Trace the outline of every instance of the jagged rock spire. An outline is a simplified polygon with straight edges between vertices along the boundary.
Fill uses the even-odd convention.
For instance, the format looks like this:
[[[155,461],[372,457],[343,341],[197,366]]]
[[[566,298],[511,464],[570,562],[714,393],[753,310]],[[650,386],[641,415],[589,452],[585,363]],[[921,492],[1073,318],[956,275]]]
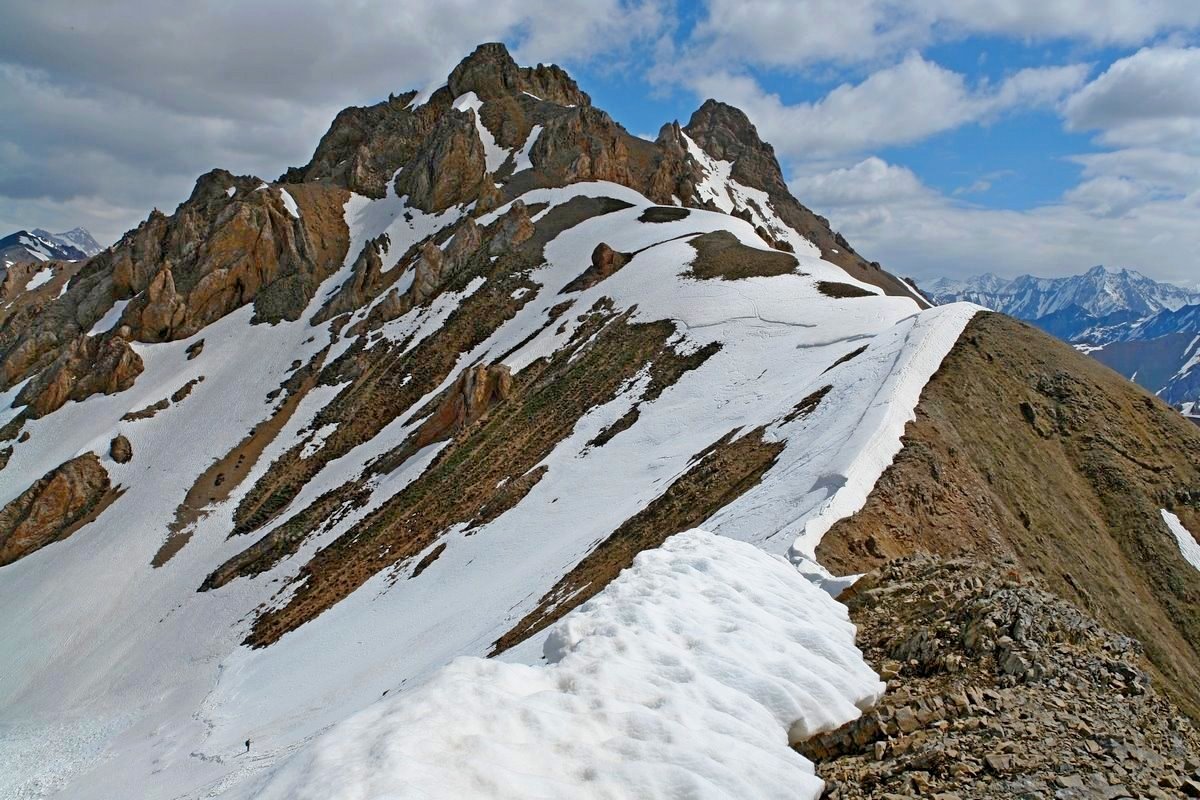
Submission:
[[[539,98],[562,105],[590,105],[590,98],[565,71],[555,65],[538,65],[534,67],[519,67],[503,43],[494,42],[480,45],[454,68],[446,82],[451,99],[472,91],[485,101],[526,92]]]
[[[780,166],[772,146],[761,139],[755,127],[744,112],[734,106],[709,98],[692,115],[684,130],[698,145],[715,158],[732,162],[735,166],[733,175],[738,181],[769,191],[787,191]]]

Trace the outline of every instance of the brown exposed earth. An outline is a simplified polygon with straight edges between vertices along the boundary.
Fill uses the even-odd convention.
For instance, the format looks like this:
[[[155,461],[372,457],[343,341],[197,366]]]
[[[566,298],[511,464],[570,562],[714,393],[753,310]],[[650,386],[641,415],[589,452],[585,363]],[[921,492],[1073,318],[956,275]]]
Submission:
[[[379,571],[397,567],[421,555],[454,523],[477,525],[500,514],[520,501],[546,471],[537,466],[589,410],[610,401],[629,380],[649,364],[663,364],[660,374],[671,381],[703,360],[675,353],[667,343],[675,331],[669,322],[634,323],[602,301],[585,318],[569,344],[549,359],[540,359],[511,377],[511,388],[498,393],[488,388],[489,401],[476,403],[482,414],[472,421],[468,414],[441,451],[419,477],[322,550],[300,572],[297,591],[286,606],[260,615],[246,643],[261,647],[320,613]],[[364,502],[361,480],[349,484],[290,519],[209,577],[204,588],[214,588],[241,574],[259,573],[292,551],[343,504]],[[416,450],[419,433],[371,466],[370,473],[387,473],[401,466]],[[465,385],[454,384],[424,412],[436,419],[441,409],[456,409]],[[675,369],[664,365],[679,360]]]
[[[248,475],[266,449],[276,438],[293,415],[306,394],[315,386],[317,373],[325,352],[321,352],[313,365],[294,374],[288,381],[289,393],[268,418],[254,427],[238,444],[199,475],[176,510],[174,519],[168,527],[166,539],[151,561],[154,568],[163,566],[181,550],[190,540],[196,523],[205,517],[217,505],[226,500]]]
[[[741,243],[732,233],[722,230],[699,235],[689,240],[689,244],[697,251],[688,274],[700,279],[713,279],[734,280],[752,277],[770,277],[794,272],[799,263],[794,257],[786,253],[754,248]]]
[[[462,301],[438,332],[410,349],[407,342],[380,341],[368,347],[360,338],[343,356],[325,369],[320,378],[321,384],[351,383],[318,414],[312,425],[316,427],[337,423],[337,428],[316,451],[301,459],[302,445],[298,444],[279,458],[244,498],[235,512],[235,533],[255,531],[284,510],[299,491],[328,461],[338,458],[377,433],[441,384],[454,368],[462,352],[468,352],[516,314],[532,294],[517,292],[534,286],[525,275],[532,264],[518,252],[511,250],[492,261],[484,241],[453,273],[443,269],[439,274],[445,282],[438,287],[438,293],[460,289],[477,275],[489,278],[482,288]]]
[[[1108,627],[1140,640],[1159,682],[1192,718],[1200,718],[1200,573],[1185,561],[1159,510],[1173,510],[1193,532],[1200,530],[1200,430],[1159,400],[1102,365],[1029,326],[998,314],[982,313],[975,317],[923,392],[914,420],[906,429],[903,449],[881,477],[862,511],[832,527],[816,551],[821,563],[841,574],[869,571],[888,559],[918,551],[950,556],[967,553],[989,558],[1008,558]]]
[[[828,297],[841,299],[846,298],[868,297],[873,295],[873,293],[860,287],[840,282],[820,281],[817,284],[818,291]]]

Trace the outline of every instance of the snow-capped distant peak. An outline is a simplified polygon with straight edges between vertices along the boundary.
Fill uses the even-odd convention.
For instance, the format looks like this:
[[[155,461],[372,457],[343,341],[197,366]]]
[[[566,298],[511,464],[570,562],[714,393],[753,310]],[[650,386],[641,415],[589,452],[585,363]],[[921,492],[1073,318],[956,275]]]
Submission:
[[[1023,275],[1010,280],[987,274],[960,279],[937,279],[926,285],[936,303],[968,300],[1022,319],[1033,321],[1076,308],[1097,319],[1120,311],[1142,316],[1165,310],[1176,310],[1186,305],[1200,303],[1200,292],[1153,280],[1132,269],[1113,270],[1098,264],[1080,275],[1052,278]]]
[[[51,233],[43,229],[34,229],[32,233],[43,239],[48,240],[62,247],[72,247],[83,253],[87,258],[95,255],[103,249],[89,232],[84,227],[77,227],[62,233]]]
[[[84,229],[78,227],[64,233],[54,234],[43,229],[21,230],[0,239],[0,254],[6,260],[14,263],[34,261],[59,260],[82,260],[99,253],[102,249],[90,234]]]

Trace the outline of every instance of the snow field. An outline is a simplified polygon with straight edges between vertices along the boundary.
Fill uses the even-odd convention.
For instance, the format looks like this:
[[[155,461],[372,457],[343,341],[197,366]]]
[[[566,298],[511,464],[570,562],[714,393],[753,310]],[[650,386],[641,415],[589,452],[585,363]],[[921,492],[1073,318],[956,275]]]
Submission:
[[[781,560],[747,544],[695,529],[672,537],[659,549],[645,552],[600,594],[552,627],[545,644],[546,665],[531,666],[470,657],[458,658],[421,686],[379,702],[328,731],[256,784],[233,794],[242,797],[355,800],[378,797],[781,798],[819,797],[823,784],[808,761],[788,745],[851,720],[879,698],[884,688],[854,646],[854,629],[842,607]]]

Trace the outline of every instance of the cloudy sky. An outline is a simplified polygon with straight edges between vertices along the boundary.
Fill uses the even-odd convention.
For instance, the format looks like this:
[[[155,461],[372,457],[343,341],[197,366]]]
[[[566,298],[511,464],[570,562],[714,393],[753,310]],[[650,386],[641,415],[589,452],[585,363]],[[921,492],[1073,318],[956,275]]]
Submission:
[[[1098,263],[1133,267],[1163,280],[1200,282],[1200,3],[1196,0],[469,0],[366,2],[283,0],[164,4],[157,0],[0,0],[0,234],[19,228],[85,226],[107,244],[157,206],[168,211],[186,197],[196,176],[216,166],[273,179],[289,165],[304,163],[337,109],[379,101],[392,91],[433,86],[479,41],[505,40],[521,63],[553,62],[565,65],[599,104],[634,133],[652,135],[669,119],[685,119],[709,95],[742,107],[777,150],[795,195],[830,219],[866,255],[916,278],[984,272],[1068,275]]]

